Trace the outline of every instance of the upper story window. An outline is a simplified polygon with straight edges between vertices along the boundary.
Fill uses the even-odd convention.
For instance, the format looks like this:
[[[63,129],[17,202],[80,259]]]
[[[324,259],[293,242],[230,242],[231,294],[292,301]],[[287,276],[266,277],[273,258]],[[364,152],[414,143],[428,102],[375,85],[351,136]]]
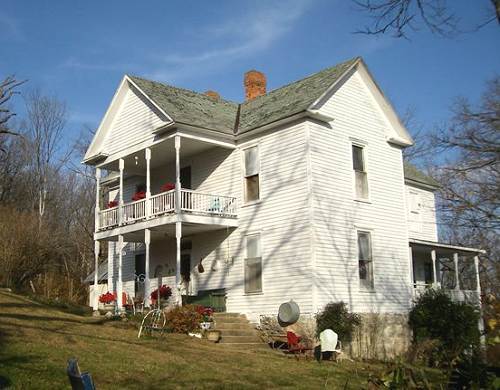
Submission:
[[[259,177],[260,167],[259,150],[257,146],[244,149],[244,199],[245,203],[256,201],[260,199],[260,179]]]
[[[368,184],[366,168],[365,157],[365,152],[364,147],[357,145],[352,144],[352,156],[353,168],[355,176],[355,195],[356,199],[360,199],[364,200],[368,199]]]
[[[410,207],[410,212],[414,214],[418,214],[420,213],[421,205],[420,195],[416,192],[411,191],[410,194],[410,201],[409,199]]]
[[[372,247],[371,236],[370,232],[359,231],[357,232],[358,252],[358,263],[359,273],[360,287],[367,289],[373,289],[373,268]]]
[[[245,293],[258,293],[262,292],[262,265],[261,242],[260,234],[252,234],[246,236],[246,252],[244,276],[245,284]]]

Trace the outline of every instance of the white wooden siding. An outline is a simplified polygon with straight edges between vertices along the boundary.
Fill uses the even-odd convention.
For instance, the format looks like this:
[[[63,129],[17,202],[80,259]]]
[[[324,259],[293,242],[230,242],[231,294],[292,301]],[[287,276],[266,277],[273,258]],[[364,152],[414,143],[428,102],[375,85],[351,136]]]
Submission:
[[[410,300],[408,245],[404,180],[401,149],[387,143],[385,138],[387,122],[382,118],[362,78],[355,72],[322,107],[320,111],[334,118],[330,128],[311,121],[310,126],[313,205],[314,209],[315,275],[318,309],[330,301],[345,301],[355,312],[403,312],[407,310]],[[372,237],[373,255],[374,291],[367,292],[359,288],[356,229],[369,230]],[[369,203],[355,201],[351,149],[352,140],[362,141],[365,145],[366,166],[369,190]]]
[[[409,236],[412,238],[433,241],[437,241],[438,239],[435,205],[435,199],[434,192],[410,185],[406,185],[407,214],[409,229]],[[417,214],[412,212],[411,211],[410,202],[412,193],[418,194],[420,206]]]
[[[131,146],[148,139],[152,138],[153,130],[165,123],[155,108],[138,92],[134,90],[133,86],[126,93],[108,132],[104,144],[104,151],[110,155]]]

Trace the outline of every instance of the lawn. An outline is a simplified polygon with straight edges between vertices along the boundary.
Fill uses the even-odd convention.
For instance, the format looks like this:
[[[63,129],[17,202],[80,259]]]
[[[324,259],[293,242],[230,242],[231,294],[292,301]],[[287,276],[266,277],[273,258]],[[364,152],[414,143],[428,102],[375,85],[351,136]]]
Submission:
[[[53,307],[37,303],[18,295],[0,292],[0,385],[15,389],[67,389],[69,384],[65,371],[68,358],[77,357],[82,371],[90,371],[98,389],[211,388],[308,388],[346,388],[353,389],[366,388],[368,373],[382,371],[383,365],[346,361],[336,364],[329,362],[299,361],[265,348],[238,348],[215,344],[183,335],[168,334],[160,338],[137,339],[137,333],[131,324],[120,322],[102,322],[92,318],[67,313]]]

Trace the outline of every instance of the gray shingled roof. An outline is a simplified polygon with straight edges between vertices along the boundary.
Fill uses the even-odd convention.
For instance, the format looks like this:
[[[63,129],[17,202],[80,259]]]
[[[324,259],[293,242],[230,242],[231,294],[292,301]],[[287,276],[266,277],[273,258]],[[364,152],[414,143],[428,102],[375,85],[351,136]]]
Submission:
[[[98,265],[98,282],[102,281],[107,279],[108,273],[108,261],[104,261]],[[94,280],[95,270],[94,270],[85,278],[83,282],[86,283],[93,284]]]
[[[323,70],[312,75],[272,91],[266,94],[245,102],[241,106],[241,112],[239,122],[239,133],[243,133],[250,130],[276,121],[304,111],[308,108],[359,59],[358,57]]]
[[[129,76],[138,87],[176,122],[183,123],[219,131],[230,134],[234,134],[234,128],[238,107],[237,103],[227,101],[223,99],[217,100],[206,95],[192,91],[175,87],[133,76]]]
[[[419,170],[412,164],[408,162],[404,162],[404,175],[405,179],[418,183],[434,187],[439,187],[439,183],[431,177],[425,174]]]
[[[240,104],[222,99],[218,100],[197,92],[175,87],[133,76],[129,76],[146,95],[177,122],[198,126],[219,131],[233,135],[236,129],[238,133],[243,133],[248,131],[304,111],[313,103],[355,63],[358,57],[321,71],[305,78],[274,90],[256,98]],[[234,128],[238,122],[238,129]]]

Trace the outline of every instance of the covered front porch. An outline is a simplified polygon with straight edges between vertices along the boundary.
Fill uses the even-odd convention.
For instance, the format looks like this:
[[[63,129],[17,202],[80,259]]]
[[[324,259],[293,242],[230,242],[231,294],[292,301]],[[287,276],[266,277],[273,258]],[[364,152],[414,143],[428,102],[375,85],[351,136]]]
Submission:
[[[476,305],[480,305],[480,297],[481,293],[479,273],[479,254],[484,253],[481,249],[462,247],[421,240],[410,240],[409,246],[411,266],[411,277],[414,297],[431,287],[445,290],[453,300],[457,301],[466,302]]]

